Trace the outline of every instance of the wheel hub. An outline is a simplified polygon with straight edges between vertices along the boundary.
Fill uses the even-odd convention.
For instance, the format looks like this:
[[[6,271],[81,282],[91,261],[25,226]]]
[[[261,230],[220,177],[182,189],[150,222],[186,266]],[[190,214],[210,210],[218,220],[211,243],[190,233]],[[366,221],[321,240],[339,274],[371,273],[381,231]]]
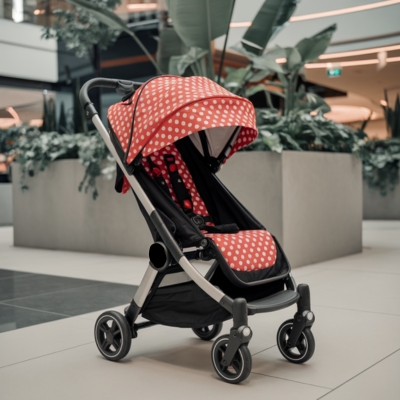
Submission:
[[[113,336],[112,332],[108,331],[110,332],[107,332],[106,337],[107,343],[111,344],[112,343],[113,343],[114,336]]]

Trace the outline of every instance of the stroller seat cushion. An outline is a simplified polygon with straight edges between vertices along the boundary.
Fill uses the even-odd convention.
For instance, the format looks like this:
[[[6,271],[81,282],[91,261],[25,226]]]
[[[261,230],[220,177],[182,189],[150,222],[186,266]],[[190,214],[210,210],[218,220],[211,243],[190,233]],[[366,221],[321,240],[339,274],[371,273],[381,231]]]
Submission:
[[[211,239],[220,250],[229,266],[236,271],[245,271],[249,272],[272,267],[275,263],[277,256],[277,249],[272,235],[268,232],[264,230],[246,230],[233,234],[210,234],[206,233],[205,236]]]

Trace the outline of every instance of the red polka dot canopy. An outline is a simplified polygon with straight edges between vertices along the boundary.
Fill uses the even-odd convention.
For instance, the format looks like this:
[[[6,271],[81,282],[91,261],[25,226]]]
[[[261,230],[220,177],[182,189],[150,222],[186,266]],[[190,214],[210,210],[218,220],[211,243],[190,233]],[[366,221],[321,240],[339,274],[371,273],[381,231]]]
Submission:
[[[225,158],[229,158],[234,153],[254,141],[258,134],[255,122],[255,112],[252,103],[246,99],[235,95],[226,90],[208,78],[196,76],[190,77],[168,76],[160,76],[141,86],[130,99],[117,103],[109,108],[108,115],[109,124],[117,136],[122,148],[125,153],[129,150],[126,161],[129,165],[140,152],[145,157],[189,135],[195,145],[203,155],[201,142],[198,132],[205,131],[211,156],[218,157],[224,152]]]

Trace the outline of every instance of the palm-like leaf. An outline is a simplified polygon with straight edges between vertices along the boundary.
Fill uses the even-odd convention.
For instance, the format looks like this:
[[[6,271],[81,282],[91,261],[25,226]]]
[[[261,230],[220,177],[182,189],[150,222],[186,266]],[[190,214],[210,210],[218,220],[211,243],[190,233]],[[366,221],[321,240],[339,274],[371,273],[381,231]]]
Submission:
[[[233,0],[220,0],[216,1],[208,0],[166,0],[170,17],[171,17],[174,28],[186,46],[190,48],[194,47],[208,50],[208,77],[212,79],[214,78],[211,44],[212,40],[225,34],[230,22],[230,14],[226,11],[231,9]]]
[[[306,38],[300,41],[295,47],[300,54],[303,62],[304,63],[316,60],[319,56],[325,52],[331,40],[333,34],[336,30],[337,26],[338,25],[334,24],[321,31],[309,38]]]
[[[279,32],[290,18],[300,0],[266,0],[257,14],[251,25],[247,30],[242,39],[243,46],[249,51],[258,55],[262,53],[270,39]]]

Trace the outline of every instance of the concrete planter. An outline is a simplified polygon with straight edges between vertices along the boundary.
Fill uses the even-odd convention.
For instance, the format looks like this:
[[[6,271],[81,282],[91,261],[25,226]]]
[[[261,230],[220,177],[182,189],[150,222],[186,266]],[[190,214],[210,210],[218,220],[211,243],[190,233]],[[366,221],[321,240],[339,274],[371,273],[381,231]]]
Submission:
[[[115,192],[114,187],[114,182],[98,179],[99,197],[94,201],[90,194],[85,194],[78,191],[79,184],[84,174],[84,169],[78,160],[60,160],[53,163],[44,171],[27,180],[29,190],[23,193],[20,189],[19,182],[20,173],[18,164],[13,165],[14,238],[14,245],[19,246],[101,253],[136,256],[147,256],[149,246],[152,242],[150,233],[134,198],[131,194],[122,195]]]
[[[361,163],[354,155],[334,153],[285,151],[281,155],[271,152],[242,152],[235,155],[220,172],[220,178],[233,193],[280,241],[293,267],[319,262],[359,252],[362,250],[362,178]]]
[[[12,183],[0,183],[0,226],[12,225],[13,220],[12,216],[13,212],[12,201]]]
[[[369,188],[367,182],[364,181],[363,186],[363,218],[367,220],[400,220],[400,184],[392,191],[388,192],[387,196],[382,196],[378,190]]]
[[[299,266],[346,255],[361,251],[362,190],[361,164],[354,156],[342,154],[285,152],[281,155],[270,152],[243,152],[235,155],[222,170],[219,175],[222,181],[239,199],[281,242],[293,266]],[[24,193],[20,192],[18,164],[13,166],[14,188],[14,245],[21,246],[139,256],[147,256],[148,247],[151,243],[150,233],[132,195],[120,195],[114,192],[113,181],[98,180],[100,196],[94,202],[90,196],[76,191],[84,171],[78,160],[60,160],[50,165],[49,169],[28,180],[29,190]]]

